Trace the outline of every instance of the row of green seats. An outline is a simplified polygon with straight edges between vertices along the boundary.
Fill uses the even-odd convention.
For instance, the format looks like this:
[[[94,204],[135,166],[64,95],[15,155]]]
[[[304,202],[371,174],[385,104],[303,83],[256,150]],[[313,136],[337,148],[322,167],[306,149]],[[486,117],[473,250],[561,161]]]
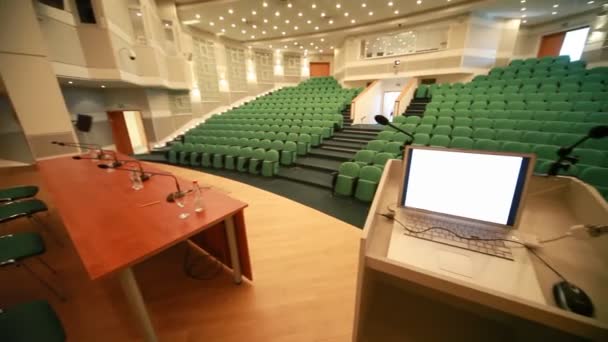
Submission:
[[[319,121],[321,122],[313,121],[311,125],[304,124],[300,126],[295,125],[291,126],[263,125],[244,125],[222,124],[209,124],[193,130],[192,134],[199,135],[204,135],[206,130],[210,130],[231,131],[239,129],[245,129],[251,131],[275,132],[276,133],[282,132],[287,133],[301,133],[303,128],[319,128],[323,138],[330,138],[333,134],[333,123],[331,122]]]
[[[596,112],[604,111],[604,107],[608,110],[608,99],[604,98],[606,102],[582,100],[574,101],[556,101],[552,102],[542,101],[531,101],[527,102],[519,101],[493,101],[489,102],[485,101],[475,101],[473,102],[467,101],[451,102],[453,101],[431,102],[426,106],[425,113],[435,110],[441,111],[446,110],[450,111],[467,110],[520,110],[543,111],[573,111]]]
[[[479,123],[483,123],[483,127],[498,128],[505,126],[516,127],[516,121],[537,121],[538,123],[532,125],[541,131],[558,132],[564,132],[564,127],[571,127],[574,131],[578,131],[577,127],[584,129],[601,124],[608,124],[608,114],[601,112],[590,113],[580,112],[527,111],[500,111],[496,112],[484,110],[478,111],[460,111],[451,116],[442,116],[424,115],[423,117],[413,116],[399,116],[394,118],[393,122],[396,124],[407,124],[446,125],[482,127],[481,125],[473,125],[472,123],[477,119],[487,119],[491,121],[478,120]],[[472,120],[460,119],[459,124],[454,124],[455,120],[461,118],[469,118]],[[484,123],[489,123],[489,127]]]
[[[323,120],[340,122],[344,119],[342,115],[334,114],[303,114],[303,115],[287,113],[282,115],[256,114],[251,115],[231,114],[227,114],[219,116],[214,116],[208,119],[207,122],[212,122],[220,120],[231,121],[236,123],[237,121],[246,124],[261,124],[265,123],[270,124],[286,124],[290,125],[295,123],[301,125],[303,120]],[[341,121],[338,117],[342,119]]]
[[[588,82],[580,83],[575,81],[568,83],[562,81],[554,82],[555,81],[540,82],[531,79],[529,82],[523,81],[495,81],[498,82],[506,82],[506,84],[489,84],[485,82],[480,82],[476,84],[479,86],[470,86],[462,88],[444,89],[429,90],[428,94],[421,97],[433,97],[439,95],[462,95],[505,94],[551,93],[568,93],[572,92],[576,93],[585,92],[604,92],[608,91],[607,87],[608,83],[598,82]]]
[[[372,201],[382,174],[382,170],[378,167],[369,165],[363,166],[354,162],[345,162],[340,165],[338,172],[335,176],[334,181],[334,193],[338,195],[347,196],[351,196],[352,195],[359,200],[366,202],[370,202]]]
[[[441,117],[449,117],[456,118],[460,117],[481,118],[503,119],[522,120],[556,121],[575,122],[592,122],[605,123],[606,112],[567,111],[543,111],[521,110],[489,110],[485,109],[475,110],[461,110],[457,111],[448,109],[446,110],[426,110],[424,117],[430,116]]]
[[[478,102],[484,101],[489,102],[497,101],[514,102],[531,102],[538,101],[557,102],[594,101],[606,101],[608,98],[608,92],[604,91],[588,92],[579,92],[577,91],[552,93],[504,93],[480,94],[438,94],[433,97],[431,103],[467,101]]]
[[[240,139],[241,143],[247,139],[269,140],[310,142],[312,146],[319,146],[323,141],[323,131],[316,129],[297,132],[281,132],[247,131],[237,130],[207,131],[202,134],[198,131],[194,132],[188,132],[184,137],[184,142],[207,144],[234,145],[241,144],[237,141]]]

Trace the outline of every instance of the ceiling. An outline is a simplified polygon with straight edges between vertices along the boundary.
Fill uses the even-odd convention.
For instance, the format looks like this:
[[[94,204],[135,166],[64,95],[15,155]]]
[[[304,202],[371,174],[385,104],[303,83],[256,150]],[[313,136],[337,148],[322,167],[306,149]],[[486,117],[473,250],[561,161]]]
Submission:
[[[243,42],[254,47],[270,48],[319,53],[331,53],[334,47],[339,45],[348,34],[363,34],[396,28],[398,24],[413,25],[417,17],[422,22],[448,16],[453,16],[473,11],[494,18],[522,18],[522,25],[533,25],[592,10],[601,6],[606,0],[452,0],[247,0],[175,0],[179,17],[183,24],[224,37]]]

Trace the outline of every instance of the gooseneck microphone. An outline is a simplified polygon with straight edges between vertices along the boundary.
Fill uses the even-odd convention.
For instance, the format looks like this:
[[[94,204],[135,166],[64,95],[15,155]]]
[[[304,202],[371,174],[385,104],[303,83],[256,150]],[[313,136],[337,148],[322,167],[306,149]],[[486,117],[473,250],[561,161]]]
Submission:
[[[100,145],[98,144],[77,143],[73,142],[66,142],[52,141],[51,143],[59,146],[74,147],[90,149],[96,149],[99,154],[99,159],[103,158],[106,155],[111,155],[113,159],[113,167],[118,167],[122,165],[122,164],[118,159],[117,155],[115,151],[107,150],[102,149]],[[87,159],[86,157],[82,159]],[[93,157],[89,159],[94,159]]]
[[[583,137],[573,144],[569,146],[565,147],[561,147],[557,152],[558,158],[554,163],[552,163],[547,173],[550,176],[556,176],[560,170],[568,170],[570,166],[576,164],[578,161],[578,157],[569,155],[573,152],[573,150],[584,142],[589,139],[599,139],[603,138],[608,137],[608,125],[603,125],[591,128],[587,135]]]
[[[167,202],[174,202],[175,199],[183,197],[192,190],[182,191],[178,179],[174,175],[170,173],[165,173],[155,172],[143,171],[150,176],[163,176],[170,177],[174,179],[177,191],[169,194],[166,198]],[[115,167],[112,169],[123,171],[138,171],[132,169]],[[97,166],[102,169],[107,169],[112,168],[111,166],[104,164],[98,164]]]
[[[377,123],[384,126],[388,126],[406,135],[411,138],[411,141],[406,142],[406,145],[414,141],[414,136],[410,133],[396,126],[389,122],[389,121],[385,116],[381,115],[376,115],[374,118]]]
[[[130,163],[133,164],[137,164],[139,169],[140,177],[142,181],[146,181],[150,179],[150,174],[144,171],[143,166],[139,161],[135,160],[120,160],[116,159],[112,164],[113,165],[105,165],[109,167],[105,168],[107,169],[111,168],[114,169],[122,165],[125,165]],[[73,156],[72,159],[79,160],[84,160],[88,159],[93,160],[98,160],[98,158],[85,157],[81,156]],[[117,161],[121,165],[115,165]]]

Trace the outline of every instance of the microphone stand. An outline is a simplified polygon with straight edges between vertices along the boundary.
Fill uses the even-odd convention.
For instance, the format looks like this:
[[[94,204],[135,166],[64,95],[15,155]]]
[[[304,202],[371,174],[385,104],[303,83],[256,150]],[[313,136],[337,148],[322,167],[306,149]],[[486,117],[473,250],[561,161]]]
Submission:
[[[553,163],[551,165],[547,173],[548,176],[554,176],[558,175],[559,171],[563,170],[567,171],[570,167],[578,162],[578,157],[570,155],[576,147],[577,147],[587,140],[591,138],[588,134],[570,146],[566,147],[562,147],[557,151],[558,159]]]
[[[108,167],[104,169],[115,169],[119,166],[129,164],[129,163],[133,164],[137,164],[139,169],[140,177],[142,181],[146,181],[150,179],[151,174],[150,173],[146,173],[143,169],[143,165],[138,161],[134,160],[115,160],[112,165],[107,165]],[[79,160],[91,159],[92,160],[98,160],[98,158],[94,158],[78,156],[73,156],[72,159]],[[116,162],[117,162],[121,165],[116,166]]]
[[[177,178],[173,174],[167,173],[151,172],[147,171],[145,172],[151,176],[155,175],[156,176],[163,176],[170,177],[174,179],[177,191],[169,194],[166,198],[167,202],[174,202],[176,198],[181,198],[193,190],[182,191]],[[98,167],[102,169],[107,169],[112,168],[116,170],[125,171],[137,171],[133,169],[114,167],[104,164],[99,164]]]
[[[403,146],[402,148],[403,150],[409,145],[413,143],[414,139],[414,135],[396,126],[389,122],[387,118],[381,115],[376,115],[374,118],[377,123],[381,125],[388,126],[404,134],[410,138],[411,138],[411,140],[405,141]]]
[[[116,152],[110,150],[106,150],[102,149],[100,145],[96,144],[77,143],[69,142],[63,142],[53,141],[50,143],[60,146],[70,147],[83,148],[91,149],[94,148],[98,151],[99,155],[98,154],[98,159],[103,159],[105,155],[111,154],[113,158],[113,167],[118,167],[122,165],[122,164],[118,159]],[[90,159],[95,159],[94,157]]]

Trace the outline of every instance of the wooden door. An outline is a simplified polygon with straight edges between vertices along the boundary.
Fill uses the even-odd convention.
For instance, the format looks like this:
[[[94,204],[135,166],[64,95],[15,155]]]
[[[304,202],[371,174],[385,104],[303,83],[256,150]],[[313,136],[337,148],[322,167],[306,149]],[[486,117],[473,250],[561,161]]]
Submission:
[[[553,34],[547,35],[542,37],[541,43],[539,48],[537,57],[539,58],[547,56],[559,56],[566,33],[567,32],[560,32]]]
[[[310,77],[321,77],[330,76],[330,63],[328,62],[311,62],[309,67],[310,73]]]
[[[113,141],[117,151],[125,154],[129,155],[133,154],[133,150],[124,116],[123,111],[112,111],[107,113],[112,129]]]

